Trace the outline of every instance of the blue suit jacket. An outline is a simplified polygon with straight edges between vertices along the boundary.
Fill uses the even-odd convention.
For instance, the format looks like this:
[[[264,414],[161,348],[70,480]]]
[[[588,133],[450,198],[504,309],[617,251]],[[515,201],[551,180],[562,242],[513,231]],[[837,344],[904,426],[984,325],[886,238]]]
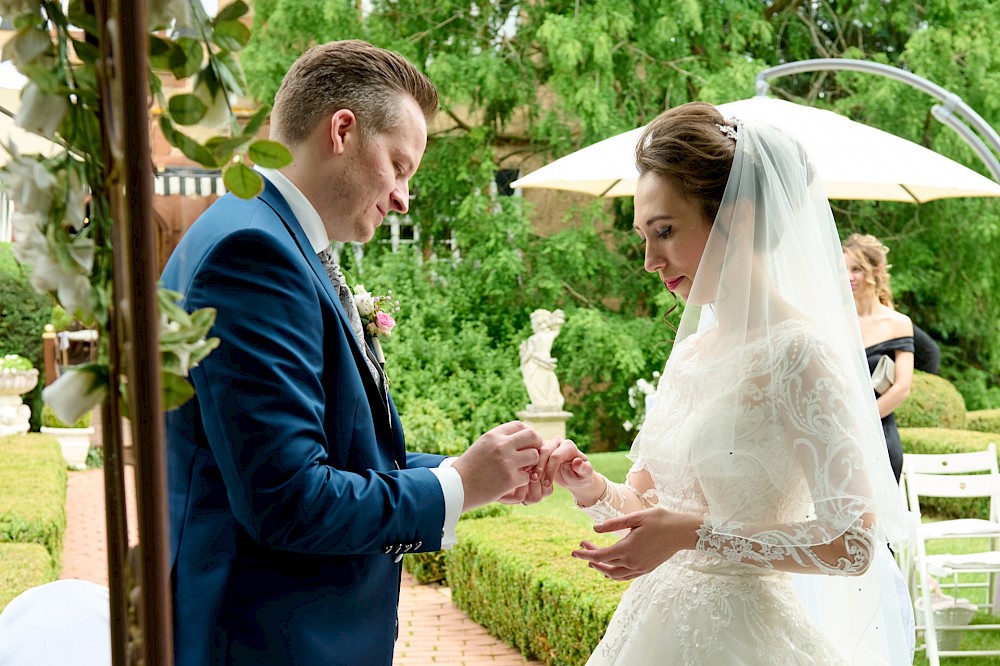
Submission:
[[[401,572],[395,553],[437,550],[440,546],[445,507],[440,485],[427,467],[440,465],[442,457],[405,453],[401,424],[391,399],[386,406],[365,364],[343,309],[308,239],[275,187],[267,182],[263,194],[249,201],[227,195],[210,207],[183,237],[164,270],[163,285],[183,293],[185,309],[216,307],[218,316],[210,335],[220,337],[221,345],[190,373],[197,397],[167,416],[170,533],[176,664],[180,666],[227,664],[368,665],[391,664]]]

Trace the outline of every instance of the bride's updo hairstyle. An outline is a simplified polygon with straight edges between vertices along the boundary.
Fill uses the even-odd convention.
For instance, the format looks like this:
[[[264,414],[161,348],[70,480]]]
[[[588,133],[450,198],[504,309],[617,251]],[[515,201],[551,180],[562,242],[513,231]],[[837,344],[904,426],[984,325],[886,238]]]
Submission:
[[[843,242],[843,249],[863,270],[868,284],[874,287],[877,297],[882,304],[894,309],[894,305],[890,283],[889,269],[891,265],[887,263],[887,255],[889,248],[873,235],[853,233]]]
[[[636,150],[636,165],[640,176],[650,172],[665,178],[689,200],[698,205],[709,222],[715,221],[732,168],[736,142],[719,127],[735,127],[726,121],[714,106],[701,102],[693,102],[665,111],[649,123],[638,142]]]

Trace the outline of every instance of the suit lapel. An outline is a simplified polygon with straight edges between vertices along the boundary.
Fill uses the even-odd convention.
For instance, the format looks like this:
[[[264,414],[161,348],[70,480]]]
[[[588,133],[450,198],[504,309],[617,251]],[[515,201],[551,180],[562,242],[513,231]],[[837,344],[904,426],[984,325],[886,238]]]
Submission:
[[[386,403],[381,390],[369,371],[364,356],[364,352],[358,345],[346,313],[329,277],[318,256],[313,250],[308,238],[282,196],[266,177],[264,181],[264,189],[258,197],[271,208],[283,223],[330,298],[338,315],[340,323],[349,344],[369,401],[378,415],[375,419],[376,427],[384,428],[392,441],[390,417]]]

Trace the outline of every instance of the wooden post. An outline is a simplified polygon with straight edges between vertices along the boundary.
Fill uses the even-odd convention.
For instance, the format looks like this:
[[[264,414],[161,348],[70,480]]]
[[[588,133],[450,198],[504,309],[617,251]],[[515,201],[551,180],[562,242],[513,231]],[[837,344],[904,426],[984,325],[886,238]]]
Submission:
[[[102,412],[105,453],[105,473],[108,514],[109,579],[112,599],[112,655],[115,666],[141,663],[145,666],[173,666],[172,619],[169,578],[166,466],[158,341],[159,319],[158,314],[155,233],[152,222],[152,179],[148,107],[146,2],[123,0],[97,0],[95,8],[99,26],[101,111],[108,179],[106,184],[113,222],[111,242],[114,248],[114,286],[107,330],[111,378],[123,377],[128,390],[130,422],[135,464],[139,549],[135,558],[127,557],[127,531],[125,521],[123,438],[123,416],[115,399],[106,401]],[[132,622],[125,609],[131,586],[139,587]]]
[[[43,337],[44,386],[49,386],[57,379],[58,373],[56,357],[57,353],[57,337],[54,328],[52,324],[46,324],[44,328]]]

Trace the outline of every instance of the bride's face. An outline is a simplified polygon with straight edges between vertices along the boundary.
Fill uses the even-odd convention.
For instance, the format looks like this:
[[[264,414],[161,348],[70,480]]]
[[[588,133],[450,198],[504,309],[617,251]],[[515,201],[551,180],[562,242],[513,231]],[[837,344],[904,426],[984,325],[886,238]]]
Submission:
[[[643,240],[645,247],[644,269],[658,274],[667,289],[686,301],[688,297],[711,230],[711,221],[706,218],[698,205],[688,200],[667,179],[647,171],[639,180],[634,198],[635,210],[634,229]]]

